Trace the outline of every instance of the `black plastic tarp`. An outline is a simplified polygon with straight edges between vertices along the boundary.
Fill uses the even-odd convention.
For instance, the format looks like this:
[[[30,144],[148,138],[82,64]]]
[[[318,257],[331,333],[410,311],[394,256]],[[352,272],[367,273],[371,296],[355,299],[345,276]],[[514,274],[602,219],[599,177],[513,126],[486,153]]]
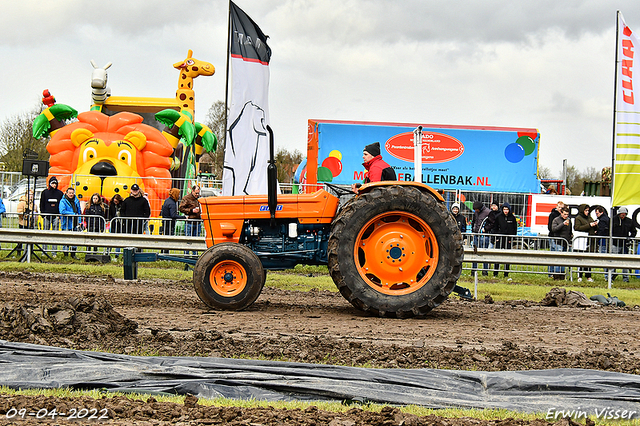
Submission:
[[[640,417],[640,377],[628,374],[580,369],[563,369],[493,372],[422,369],[371,369],[326,365],[201,357],[146,357],[82,351],[4,341],[0,340],[0,384],[16,389],[43,388],[106,389],[110,391],[188,393],[204,398],[228,397],[233,399],[282,400],[313,400],[360,401],[396,405],[418,405],[433,408],[455,407],[470,408],[501,408],[522,412],[553,414],[570,409],[596,416],[604,410],[636,411],[632,418]]]

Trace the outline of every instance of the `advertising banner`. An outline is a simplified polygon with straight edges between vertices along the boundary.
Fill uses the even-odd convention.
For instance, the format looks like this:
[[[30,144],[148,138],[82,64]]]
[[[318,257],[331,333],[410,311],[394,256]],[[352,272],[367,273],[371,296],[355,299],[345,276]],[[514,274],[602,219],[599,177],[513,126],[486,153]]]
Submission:
[[[618,12],[619,20],[618,52],[619,57],[617,63],[616,117],[614,172],[613,203],[617,206],[640,203],[640,192],[637,188],[640,184],[640,95],[636,104],[634,95],[633,82],[633,75],[637,76],[639,71],[634,69],[636,65],[634,55],[640,46],[640,41],[637,36],[625,23],[622,15]]]
[[[266,127],[269,123],[268,95],[270,74],[269,65],[271,50],[267,43],[267,38],[254,21],[232,2],[230,2],[230,14],[231,30],[229,47],[231,60],[232,78],[231,103],[228,117],[223,176],[223,195],[250,195],[267,193],[267,165],[269,158],[269,142]]]
[[[422,124],[383,123],[309,120],[309,136],[317,139],[318,180],[340,184],[350,184],[364,181],[366,171],[362,164],[362,151],[365,146],[374,142],[380,142],[382,158],[395,170],[398,180],[414,181],[414,129],[422,125],[422,182],[437,189],[475,191],[534,193],[540,192],[540,182],[537,176],[538,154],[540,135],[536,129],[528,129],[470,126],[449,126]]]

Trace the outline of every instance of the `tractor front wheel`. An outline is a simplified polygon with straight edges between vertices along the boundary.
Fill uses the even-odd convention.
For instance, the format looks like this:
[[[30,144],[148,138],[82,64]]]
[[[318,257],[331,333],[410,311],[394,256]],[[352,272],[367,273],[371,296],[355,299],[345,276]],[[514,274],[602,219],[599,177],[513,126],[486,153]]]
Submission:
[[[209,307],[222,310],[242,310],[251,305],[258,297],[262,290],[266,275],[261,262],[257,255],[248,248],[240,244],[234,243],[221,243],[210,248],[202,254],[195,265],[194,274],[194,287],[200,299]]]

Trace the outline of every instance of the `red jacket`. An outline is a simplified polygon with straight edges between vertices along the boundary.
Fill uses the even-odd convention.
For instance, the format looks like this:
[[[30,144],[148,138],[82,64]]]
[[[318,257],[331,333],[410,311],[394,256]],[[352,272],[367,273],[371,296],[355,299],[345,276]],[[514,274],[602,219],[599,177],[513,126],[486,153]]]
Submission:
[[[396,180],[396,175],[394,170],[382,159],[381,155],[377,155],[371,160],[367,162],[363,163],[363,165],[368,172],[367,176],[364,182],[367,183],[374,182],[378,182],[384,180]]]

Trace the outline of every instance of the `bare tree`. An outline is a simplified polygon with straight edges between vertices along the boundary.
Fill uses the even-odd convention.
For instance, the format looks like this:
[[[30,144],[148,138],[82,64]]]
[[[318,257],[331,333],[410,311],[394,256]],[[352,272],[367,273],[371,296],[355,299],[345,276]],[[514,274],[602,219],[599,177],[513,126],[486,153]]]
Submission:
[[[46,149],[48,138],[44,138],[40,140],[33,138],[32,133],[32,127],[34,119],[39,115],[42,110],[42,106],[39,106],[28,112],[18,114],[5,120],[0,127],[0,159],[4,164],[5,170],[10,171],[21,171],[22,167],[24,154],[27,152],[35,152],[38,160],[48,160],[49,154]]]
[[[538,175],[540,179],[554,179],[554,177],[551,171],[548,167],[543,166],[538,168]]]
[[[593,182],[600,181],[602,177],[602,171],[590,166],[585,169],[582,176],[583,180],[589,182]]]
[[[200,165],[201,169],[204,169],[203,164],[207,163],[210,171],[216,179],[222,179],[224,158],[225,138],[225,106],[224,101],[217,101],[212,104],[203,123],[211,129],[216,136],[218,141],[217,148],[214,152],[211,152],[202,156],[200,160]]]
[[[280,147],[277,150],[275,157],[277,168],[278,181],[284,183],[293,183],[293,178],[298,166],[304,157],[300,151],[296,150],[290,152],[284,148]]]
[[[569,165],[567,168],[567,187],[573,195],[578,195],[582,193],[584,189],[584,182],[596,182],[601,181],[602,175],[602,171],[597,169],[594,167],[588,167],[581,172],[573,165]]]
[[[581,182],[581,177],[579,172],[576,167],[572,165],[568,165],[566,172],[566,185],[571,194],[578,195],[582,191],[583,187],[583,182]]]

